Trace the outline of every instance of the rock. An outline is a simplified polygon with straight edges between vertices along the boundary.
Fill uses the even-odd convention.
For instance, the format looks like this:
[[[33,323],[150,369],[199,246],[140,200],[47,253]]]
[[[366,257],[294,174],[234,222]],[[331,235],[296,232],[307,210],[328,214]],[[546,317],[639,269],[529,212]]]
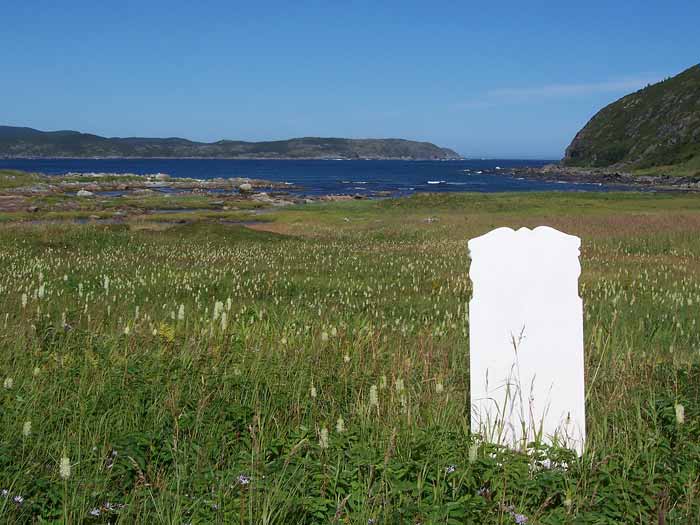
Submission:
[[[79,197],[89,197],[94,195],[94,193],[90,191],[81,189],[81,190],[78,191],[76,195]]]
[[[154,175],[153,178],[160,181],[169,180],[170,178],[170,176],[166,174],[162,173],[158,173]]]
[[[268,203],[275,202],[275,200],[269,196],[266,192],[260,192],[262,193],[254,194],[252,198],[257,201],[264,202]]]
[[[242,183],[244,184],[240,184],[238,188],[241,193],[248,193],[252,191],[252,185],[249,183]]]
[[[35,213],[39,211],[39,208],[36,206],[29,206],[27,209],[27,211],[31,213]]]

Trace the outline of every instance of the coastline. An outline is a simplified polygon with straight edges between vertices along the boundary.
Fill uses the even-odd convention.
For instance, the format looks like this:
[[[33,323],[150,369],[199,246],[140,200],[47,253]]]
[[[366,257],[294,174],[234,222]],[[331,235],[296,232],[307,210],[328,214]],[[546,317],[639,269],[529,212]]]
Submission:
[[[47,157],[41,156],[0,156],[0,160],[40,160],[44,161],[59,160],[261,160],[268,161],[272,160],[291,161],[308,161],[312,160],[325,161],[396,161],[435,162],[456,161],[465,160],[460,157],[450,158],[431,158],[407,157],[313,157],[245,156],[228,157],[220,156],[193,156],[189,157],[171,156],[104,156],[72,157],[68,156],[62,157],[51,156]]]
[[[638,175],[628,172],[606,168],[591,168],[569,167],[554,164],[550,164],[542,167],[518,167],[508,170],[511,175],[535,181],[595,184],[610,186],[620,186],[637,188],[641,190],[675,191],[686,192],[700,192],[700,176],[644,175]]]

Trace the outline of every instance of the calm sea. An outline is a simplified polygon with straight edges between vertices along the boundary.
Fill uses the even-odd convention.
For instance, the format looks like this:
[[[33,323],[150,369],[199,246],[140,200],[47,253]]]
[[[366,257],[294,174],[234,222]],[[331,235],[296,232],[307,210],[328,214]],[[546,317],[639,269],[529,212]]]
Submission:
[[[0,159],[0,168],[8,168],[52,174],[61,174],[69,172],[99,172],[144,174],[165,173],[173,177],[188,177],[200,179],[223,177],[244,177],[291,183],[298,187],[293,193],[309,195],[330,194],[359,194],[372,195],[378,192],[391,192],[394,196],[419,192],[488,192],[533,191],[606,191],[612,188],[595,184],[543,182],[522,179],[509,173],[509,169],[518,166],[541,166],[552,161],[514,160],[407,161],[386,161],[296,160],[231,160],[209,159]]]

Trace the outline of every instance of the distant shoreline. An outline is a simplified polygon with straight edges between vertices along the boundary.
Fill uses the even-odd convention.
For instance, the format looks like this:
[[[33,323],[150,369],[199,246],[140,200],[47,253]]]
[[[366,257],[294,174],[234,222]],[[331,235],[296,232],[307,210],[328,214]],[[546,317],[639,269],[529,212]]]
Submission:
[[[354,158],[328,157],[218,157],[203,157],[199,156],[187,157],[176,157],[172,156],[154,157],[132,156],[112,156],[98,157],[94,156],[84,157],[65,156],[60,157],[52,156],[48,157],[26,156],[0,156],[0,161],[5,160],[281,160],[285,161],[304,160],[333,161],[401,161],[424,162],[444,162],[470,160],[463,158],[449,158],[445,159],[431,158],[380,157]]]

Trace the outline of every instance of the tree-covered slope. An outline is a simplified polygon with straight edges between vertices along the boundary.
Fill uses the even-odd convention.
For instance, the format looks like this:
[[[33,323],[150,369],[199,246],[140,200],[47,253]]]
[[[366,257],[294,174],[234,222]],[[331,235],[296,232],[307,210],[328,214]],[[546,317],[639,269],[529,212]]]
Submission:
[[[252,142],[224,140],[212,143],[195,142],[180,138],[109,138],[72,131],[45,132],[29,128],[0,126],[0,156],[9,157],[182,157],[247,158],[355,158],[454,159],[460,157],[456,152],[427,142],[419,142],[400,139],[366,139],[320,138],[313,137],[263,142]]]
[[[675,76],[626,96],[606,107],[596,114],[576,136],[566,151],[563,163],[568,166],[596,167],[621,166],[632,170],[662,166],[683,166],[700,172],[700,65],[696,65]]]

